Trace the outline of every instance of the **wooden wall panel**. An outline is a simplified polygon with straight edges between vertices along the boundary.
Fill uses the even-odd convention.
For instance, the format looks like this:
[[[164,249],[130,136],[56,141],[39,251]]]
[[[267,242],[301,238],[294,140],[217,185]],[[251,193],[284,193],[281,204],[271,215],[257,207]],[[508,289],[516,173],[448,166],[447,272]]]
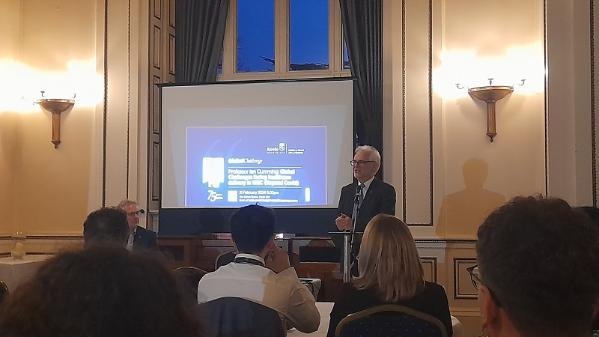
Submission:
[[[175,74],[175,35],[169,33],[168,38],[168,67],[169,75],[174,76]]]
[[[149,54],[151,67],[150,71],[149,106],[148,150],[148,165],[150,169],[148,173],[148,226],[157,232],[159,224],[158,220],[160,204],[160,147],[161,125],[160,96],[160,91],[157,84],[174,82],[175,76],[175,0],[151,0],[150,26],[151,35],[150,39]]]
[[[468,271],[465,269],[476,264],[476,259],[470,258],[454,258],[453,261],[454,290],[454,299],[477,299],[477,291],[472,283]]]
[[[162,15],[162,0],[153,0],[153,7],[152,5],[153,11],[153,17],[159,20],[161,19]]]
[[[150,115],[152,120],[151,127],[152,132],[156,135],[160,135],[161,127],[161,121],[160,106],[161,102],[160,97],[160,90],[158,85],[161,81],[159,76],[153,75],[151,83],[153,84],[151,89],[152,93],[151,92],[152,101],[151,108],[153,113]]]
[[[425,280],[431,282],[437,282],[437,258],[435,257],[421,257],[420,260],[423,268]]]
[[[160,202],[160,174],[152,174],[151,195],[151,200],[154,202]],[[152,156],[151,154],[152,162],[152,168],[154,172],[160,172],[160,145],[157,141],[152,144]]]
[[[154,68],[160,70],[161,68],[161,34],[162,30],[161,30],[160,26],[158,26],[154,25],[152,31],[152,38],[151,36],[152,41],[153,41],[151,50],[152,54],[152,64]]]

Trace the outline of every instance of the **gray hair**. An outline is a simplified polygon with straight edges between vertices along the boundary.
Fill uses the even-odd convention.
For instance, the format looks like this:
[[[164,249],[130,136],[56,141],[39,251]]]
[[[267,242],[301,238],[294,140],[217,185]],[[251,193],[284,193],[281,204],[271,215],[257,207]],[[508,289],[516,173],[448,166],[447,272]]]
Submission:
[[[121,209],[125,209],[128,205],[138,205],[138,203],[134,201],[128,199],[124,199],[116,206]]]
[[[381,165],[381,156],[379,152],[375,147],[368,145],[361,145],[356,148],[354,152],[354,155],[361,151],[369,152],[372,154],[374,154],[374,160],[376,160],[377,164]]]

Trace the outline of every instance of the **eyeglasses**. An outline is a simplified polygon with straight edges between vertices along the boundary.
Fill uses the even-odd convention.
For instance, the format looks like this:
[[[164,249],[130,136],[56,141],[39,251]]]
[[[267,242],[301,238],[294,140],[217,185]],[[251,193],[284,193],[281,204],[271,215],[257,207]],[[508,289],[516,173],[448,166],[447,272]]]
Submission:
[[[133,212],[129,212],[128,211],[127,216],[138,216],[145,213],[146,212],[142,209],[139,209],[139,210]]]
[[[496,295],[495,294],[488,285],[485,284],[482,280],[479,267],[478,265],[476,265],[466,268],[466,269],[470,276],[473,285],[477,290],[479,289],[481,284],[485,286],[488,290],[490,294],[497,306],[501,307],[501,305]]]
[[[360,166],[369,163],[374,163],[377,161],[371,160],[352,160],[349,162],[352,167],[354,167],[360,165]]]

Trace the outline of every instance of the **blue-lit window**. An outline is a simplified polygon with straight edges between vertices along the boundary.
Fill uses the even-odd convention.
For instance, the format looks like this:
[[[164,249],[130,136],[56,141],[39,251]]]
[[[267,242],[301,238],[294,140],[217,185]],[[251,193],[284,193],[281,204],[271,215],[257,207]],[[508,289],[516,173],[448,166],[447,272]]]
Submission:
[[[221,54],[218,65],[217,66],[217,76],[220,75],[222,75],[223,71],[223,55],[221,52]]]
[[[345,41],[345,39],[343,39],[343,60],[342,69],[351,69],[348,50],[347,45]]]
[[[236,72],[270,72],[274,71],[275,65],[275,19],[274,0],[237,0],[237,57]]]
[[[295,71],[306,70],[325,70],[329,68],[329,0],[289,0],[289,70]]]

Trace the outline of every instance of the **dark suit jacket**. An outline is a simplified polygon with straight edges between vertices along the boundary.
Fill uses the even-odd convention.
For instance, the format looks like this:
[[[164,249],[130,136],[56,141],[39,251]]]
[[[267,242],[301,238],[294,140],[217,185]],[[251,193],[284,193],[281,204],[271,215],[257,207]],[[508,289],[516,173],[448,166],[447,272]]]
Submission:
[[[393,186],[382,181],[375,177],[368,189],[361,205],[356,224],[356,231],[363,232],[367,223],[376,215],[382,213],[395,215],[396,192]],[[342,188],[338,208],[338,213],[342,213],[350,217],[352,216],[354,200],[356,192],[357,182],[356,181],[347,185]]]
[[[157,249],[157,237],[155,232],[151,231],[139,226],[137,226],[133,242],[133,250],[150,250]]]
[[[396,193],[394,187],[375,177],[368,189],[359,211],[356,224],[356,232],[363,232],[368,222],[375,216],[381,213],[395,215],[395,211]],[[350,217],[352,216],[354,200],[358,183],[355,179],[354,182],[343,187],[341,193],[338,208],[338,213],[342,213]],[[343,248],[343,240],[341,236],[334,236],[332,239],[339,252],[340,257],[342,257],[341,252]],[[353,252],[356,256],[361,242],[361,235],[356,235],[353,247]]]

